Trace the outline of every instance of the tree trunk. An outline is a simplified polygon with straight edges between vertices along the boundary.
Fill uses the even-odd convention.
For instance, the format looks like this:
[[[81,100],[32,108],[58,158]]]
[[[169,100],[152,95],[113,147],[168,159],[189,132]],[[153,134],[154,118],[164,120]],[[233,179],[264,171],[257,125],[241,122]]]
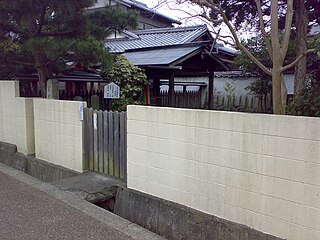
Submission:
[[[35,61],[38,74],[40,91],[43,98],[46,98],[47,92],[47,80],[50,79],[51,75],[51,74],[48,67],[46,65],[45,67],[46,58],[44,54],[40,51],[37,51],[35,54]]]
[[[286,95],[285,97],[283,96],[287,94],[286,93],[286,89],[284,80],[283,75],[280,70],[280,67],[276,67],[274,66],[272,75],[273,93],[273,110],[274,114],[285,114],[286,102]]]
[[[295,7],[295,24],[297,33],[296,38],[296,53],[297,57],[303,53],[307,50],[307,38],[308,30],[307,32],[308,20],[308,14],[305,7],[304,0],[296,0],[294,1]],[[304,87],[306,77],[307,65],[307,61],[305,56],[295,67],[294,91],[294,96],[299,96],[301,92]]]
[[[283,114],[286,114],[287,98],[287,92],[286,83],[282,72],[281,74],[281,94],[282,110]]]

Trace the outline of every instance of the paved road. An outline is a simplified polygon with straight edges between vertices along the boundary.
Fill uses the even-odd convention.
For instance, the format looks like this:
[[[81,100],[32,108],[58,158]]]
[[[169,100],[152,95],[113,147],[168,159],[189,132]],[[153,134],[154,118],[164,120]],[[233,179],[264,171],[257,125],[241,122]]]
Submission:
[[[158,239],[158,237],[139,229],[138,226],[134,226],[133,233],[129,231],[133,224],[116,227],[112,227],[123,224],[121,218],[120,220],[112,216],[104,222],[105,217],[103,214],[104,210],[100,210],[88,203],[77,202],[78,200],[73,199],[74,203],[78,205],[77,209],[66,203],[70,197],[63,196],[56,190],[50,186],[42,185],[43,184],[31,179],[31,183],[27,184],[24,180],[30,181],[30,176],[19,176],[24,173],[16,172],[3,165],[0,165],[0,240],[13,239],[30,239],[34,240],[39,239],[102,239],[106,240],[111,239],[117,240],[148,239]],[[91,216],[93,212],[97,211],[97,215],[102,214],[96,218]],[[64,201],[62,201],[52,195],[62,196]],[[46,190],[42,192],[41,188],[48,189],[53,192],[52,194]],[[111,223],[111,227],[107,224],[106,221]],[[87,213],[81,209],[86,209]]]

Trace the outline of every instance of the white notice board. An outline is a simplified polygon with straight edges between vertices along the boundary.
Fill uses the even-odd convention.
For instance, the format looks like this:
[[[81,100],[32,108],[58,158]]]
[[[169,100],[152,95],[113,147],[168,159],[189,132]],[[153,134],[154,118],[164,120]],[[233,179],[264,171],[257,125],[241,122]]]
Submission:
[[[112,82],[108,84],[104,87],[104,98],[111,99],[116,99],[120,98],[120,87],[116,84]]]

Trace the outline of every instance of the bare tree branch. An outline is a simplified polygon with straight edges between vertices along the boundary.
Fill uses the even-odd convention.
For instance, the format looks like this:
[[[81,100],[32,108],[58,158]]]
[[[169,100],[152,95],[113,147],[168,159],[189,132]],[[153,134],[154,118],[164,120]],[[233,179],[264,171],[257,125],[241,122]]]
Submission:
[[[44,20],[47,8],[46,7],[45,5],[44,7],[43,5],[41,14],[38,25],[36,32],[36,35],[39,35],[42,29],[44,22]]]
[[[266,45],[269,55],[271,59],[273,58],[272,53],[272,47],[269,37],[268,39],[268,35],[265,29],[266,28],[265,25],[263,17],[261,2],[260,0],[255,0],[257,7],[259,19],[260,28],[262,36]]]
[[[39,36],[46,36],[50,37],[55,36],[63,36],[67,35],[72,34],[76,31],[74,30],[67,30],[69,31],[54,32],[43,32],[39,33]]]
[[[309,54],[314,53],[316,53],[316,49],[309,49],[303,53],[297,58],[292,62],[289,64],[281,68],[282,73],[283,72],[293,67],[301,60]]]
[[[9,62],[22,65],[29,66],[35,66],[35,64],[33,63],[28,63],[15,60],[6,60]]]
[[[273,58],[273,63],[275,64],[280,58],[279,59],[280,49],[279,33],[278,20],[278,1],[271,1],[271,41],[273,53],[272,52]],[[277,57],[276,59],[274,58]]]
[[[283,62],[285,58],[288,48],[290,39],[291,29],[293,17],[293,0],[288,0],[287,3],[287,12],[285,24],[285,30],[282,45],[281,50],[280,48],[281,53],[281,57],[280,61]]]
[[[254,56],[240,41],[235,30],[228,19],[227,18],[226,14],[222,11],[224,10],[220,10],[220,14],[221,14],[224,20],[225,25],[226,24],[230,31],[235,41],[236,46],[241,50],[259,67],[267,74],[270,75],[272,75],[272,71],[269,69]]]

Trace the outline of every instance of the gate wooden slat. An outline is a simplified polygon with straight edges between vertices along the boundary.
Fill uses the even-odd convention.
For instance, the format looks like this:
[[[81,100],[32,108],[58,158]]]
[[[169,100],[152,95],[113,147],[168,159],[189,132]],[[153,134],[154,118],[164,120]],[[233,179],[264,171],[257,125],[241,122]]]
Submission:
[[[91,108],[89,109],[88,110],[88,153],[89,159],[88,157],[89,165],[89,169],[92,170],[93,170],[94,155],[93,146],[94,137],[93,136],[93,109]]]
[[[86,107],[84,110],[84,114],[83,131],[83,152],[84,150],[83,157],[83,166],[84,170],[89,169],[89,161],[88,163],[89,156],[89,152],[88,135],[88,110]]]
[[[115,177],[119,177],[120,175],[120,170],[119,149],[120,131],[119,132],[120,124],[120,119],[119,112],[115,111],[117,112],[114,112],[114,175]]]
[[[113,113],[111,110],[108,114],[108,124],[109,122],[108,131],[109,135],[108,140],[109,138],[109,144],[108,148],[109,156],[108,161],[109,165],[108,174],[114,176],[114,154],[113,150],[114,142],[114,136],[113,132],[114,130],[113,117]]]
[[[124,132],[124,143],[123,141],[124,147],[124,178],[126,182],[127,180],[127,112],[125,112],[125,117]]]
[[[98,151],[98,111],[95,110],[93,114],[93,130],[94,142],[93,140],[94,146],[93,148],[94,152],[94,168],[93,166],[94,171],[98,172],[99,169],[98,164],[99,160]]]
[[[125,156],[125,130],[126,118],[126,114],[125,112],[121,112],[120,115],[120,157],[119,155],[120,161],[120,167],[119,165],[120,172],[119,174],[120,178],[124,178],[125,174],[125,167],[124,169],[125,160],[124,162]]]
[[[98,113],[98,159],[99,157],[98,169],[99,173],[103,173],[103,167],[104,169],[103,163],[104,165],[103,156],[104,153],[103,148],[103,125],[104,127],[103,120],[103,113],[104,112],[100,111]]]
[[[106,174],[108,174],[108,165],[109,167],[108,160],[109,156],[108,155],[109,150],[108,147],[109,140],[108,129],[108,112],[106,111],[102,114],[104,115],[103,118],[104,119],[103,126],[104,124],[103,131],[103,153],[104,168],[103,172]]]

